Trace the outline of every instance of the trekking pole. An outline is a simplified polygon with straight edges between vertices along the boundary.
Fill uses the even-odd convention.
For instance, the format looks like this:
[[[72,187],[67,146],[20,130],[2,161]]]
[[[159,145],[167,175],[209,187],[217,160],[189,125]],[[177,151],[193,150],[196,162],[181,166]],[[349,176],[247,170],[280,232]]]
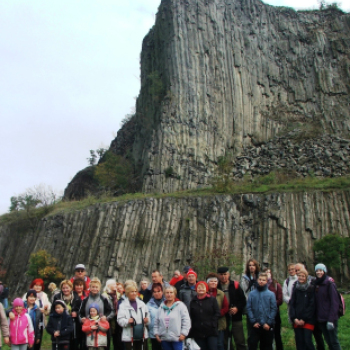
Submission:
[[[144,346],[145,334],[145,327],[143,327],[143,333],[142,346],[141,350],[144,350]],[[145,318],[147,318],[147,311],[145,314]],[[142,319],[142,323],[145,323],[143,321]]]
[[[233,315],[229,314],[229,321],[231,321],[227,326],[228,328],[228,335],[227,350],[230,350],[231,346],[232,335],[232,316]],[[230,326],[231,324],[231,329],[229,328]],[[231,308],[233,307],[232,305]]]

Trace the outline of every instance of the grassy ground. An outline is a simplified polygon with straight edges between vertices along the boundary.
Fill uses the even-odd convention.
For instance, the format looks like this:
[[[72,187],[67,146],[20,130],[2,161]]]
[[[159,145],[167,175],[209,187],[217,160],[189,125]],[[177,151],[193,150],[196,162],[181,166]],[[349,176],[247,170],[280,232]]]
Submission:
[[[282,338],[284,346],[284,350],[295,350],[294,332],[287,320],[287,315],[286,304],[283,304],[280,309],[281,316],[282,322]],[[342,350],[350,349],[350,334],[349,330],[350,326],[350,312],[348,311],[346,315],[339,319],[339,323],[338,334]],[[47,350],[51,349],[51,345],[50,336],[44,331],[44,337],[43,341],[42,350]],[[350,302],[350,295],[345,295],[344,298],[348,305]],[[7,350],[10,348],[4,345],[2,350]],[[246,321],[244,318],[243,324],[246,325]],[[247,332],[245,327],[246,340],[247,338]],[[151,349],[150,345],[148,349]],[[111,350],[114,348],[111,346]]]

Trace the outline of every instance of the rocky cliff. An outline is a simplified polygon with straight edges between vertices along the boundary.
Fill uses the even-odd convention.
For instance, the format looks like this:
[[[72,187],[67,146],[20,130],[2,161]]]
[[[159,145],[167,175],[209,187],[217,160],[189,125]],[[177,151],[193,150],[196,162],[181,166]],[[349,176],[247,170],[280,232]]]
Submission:
[[[102,280],[113,277],[123,281],[132,278],[139,281],[142,276],[150,277],[152,269],[159,268],[168,280],[174,269],[190,264],[193,256],[208,249],[223,247],[238,256],[242,256],[244,261],[253,256],[264,266],[270,266],[278,279],[285,279],[287,263],[294,261],[304,261],[309,268],[313,268],[314,257],[311,249],[314,241],[329,233],[340,233],[348,237],[350,224],[350,191],[324,193],[320,192],[310,193],[255,195],[225,195],[209,197],[168,198],[158,199],[152,198],[123,202],[116,202],[92,206],[84,210],[43,218],[37,232],[19,232],[15,226],[0,225],[0,257],[4,257],[4,263],[7,268],[7,279],[13,293],[25,290],[29,282],[25,275],[29,254],[40,249],[44,249],[57,258],[64,272],[70,276],[76,263],[86,263],[90,276],[99,276]],[[345,275],[349,277],[347,269]]]
[[[195,188],[206,185],[216,170],[218,157],[230,154],[234,157],[241,154],[244,147],[251,145],[252,140],[265,141],[286,130],[295,128],[311,130],[314,137],[326,133],[349,139],[350,113],[349,105],[350,77],[350,16],[334,8],[322,11],[295,11],[290,8],[268,6],[259,0],[163,0],[160,5],[155,24],[143,41],[141,57],[141,89],[134,118],[122,128],[111,145],[112,151],[132,158],[141,177],[139,185],[146,192],[170,192],[181,189]]]

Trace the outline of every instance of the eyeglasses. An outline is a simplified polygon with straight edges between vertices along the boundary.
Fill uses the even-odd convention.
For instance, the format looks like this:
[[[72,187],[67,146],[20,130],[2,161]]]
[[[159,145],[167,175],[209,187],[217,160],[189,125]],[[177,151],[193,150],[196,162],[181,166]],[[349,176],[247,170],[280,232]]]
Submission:
[[[86,270],[82,269],[77,269],[76,272],[84,272]]]

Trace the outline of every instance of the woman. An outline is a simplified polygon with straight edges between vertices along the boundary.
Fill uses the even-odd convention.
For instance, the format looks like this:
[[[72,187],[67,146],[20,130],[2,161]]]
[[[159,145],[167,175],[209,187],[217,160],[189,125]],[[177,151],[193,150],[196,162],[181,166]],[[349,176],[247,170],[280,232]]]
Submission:
[[[117,290],[116,280],[114,279],[109,279],[107,281],[103,291],[102,295],[107,298],[114,312],[114,314],[116,314],[118,305],[118,300],[120,296]],[[110,321],[110,325],[109,332],[113,340],[113,345],[114,349],[117,349],[118,341],[117,337],[116,324],[116,319],[114,316]],[[110,347],[110,344],[108,344],[107,349],[111,348]]]
[[[78,339],[77,334],[82,333],[80,332],[81,326],[78,317],[79,310],[82,302],[81,299],[76,292],[73,291],[73,283],[69,280],[63,280],[60,284],[60,292],[55,295],[53,301],[54,306],[55,301],[60,300],[64,301],[68,314],[72,317],[74,330],[76,330],[71,334],[70,343],[70,349],[76,349],[81,340],[82,339]],[[53,305],[51,310],[51,314],[55,312]],[[78,327],[80,329],[77,331]]]
[[[206,282],[201,281],[196,284],[195,289],[197,294],[190,303],[190,315],[192,326],[189,335],[190,338],[194,338],[201,350],[216,350],[218,342],[218,320],[221,315],[216,299],[208,294],[208,286]]]
[[[158,283],[153,283],[152,286],[151,290],[152,294],[152,298],[150,300],[147,304],[148,309],[150,314],[150,323],[148,328],[149,330],[149,337],[151,340],[152,346],[152,350],[161,350],[162,348],[160,344],[156,338],[154,332],[154,325],[158,310],[161,304],[165,299],[163,295],[163,289],[162,284]]]
[[[84,300],[89,294],[89,290],[86,289],[86,285],[83,279],[77,278],[75,278],[73,284],[73,291],[77,293],[81,300]]]
[[[148,315],[148,309],[144,302],[138,298],[138,294],[137,285],[133,284],[128,284],[125,289],[126,299],[120,304],[117,317],[118,324],[123,328],[122,335],[122,342],[124,343],[126,350],[140,350],[142,349],[147,350],[147,341],[148,335],[147,326],[149,322]]]
[[[169,286],[164,289],[165,295],[165,301],[160,306],[157,312],[156,319],[155,317],[153,332],[158,342],[160,343],[163,350],[183,350],[183,342],[185,338],[189,333],[191,326],[191,322],[186,305],[182,302],[176,300],[176,296],[177,292],[175,287]]]
[[[297,274],[298,279],[294,286],[292,295],[289,304],[289,315],[294,327],[295,339],[297,350],[315,350],[312,339],[312,334],[314,329],[315,319],[315,290],[313,285],[308,280],[308,274],[305,269],[301,269]]]
[[[339,297],[336,286],[333,279],[327,275],[327,267],[323,264],[318,264],[315,266],[316,280],[314,281],[315,289],[316,316],[318,325],[321,330],[330,350],[341,350],[340,344],[338,338],[338,322],[339,316],[338,312],[339,308]]]
[[[218,283],[218,279],[217,274],[213,273],[207,274],[207,282],[209,289],[209,295],[217,299],[218,306],[220,310],[220,317],[218,321],[218,350],[224,350],[224,333],[227,326],[226,321],[226,315],[229,309],[229,304],[227,299],[223,291],[217,289]]]
[[[51,282],[48,286],[48,290],[49,290],[51,294],[50,297],[50,302],[53,303],[53,299],[55,295],[56,294],[60,292],[60,291],[57,287],[57,285],[53,282]]]
[[[277,307],[277,311],[275,319],[274,331],[274,335],[276,347],[276,350],[283,350],[283,345],[281,335],[281,319],[279,309],[280,305],[282,305],[283,301],[283,297],[282,286],[276,281],[278,280],[273,279],[272,274],[270,269],[265,269],[266,274],[267,272],[268,280],[268,289],[274,293],[276,297]]]

